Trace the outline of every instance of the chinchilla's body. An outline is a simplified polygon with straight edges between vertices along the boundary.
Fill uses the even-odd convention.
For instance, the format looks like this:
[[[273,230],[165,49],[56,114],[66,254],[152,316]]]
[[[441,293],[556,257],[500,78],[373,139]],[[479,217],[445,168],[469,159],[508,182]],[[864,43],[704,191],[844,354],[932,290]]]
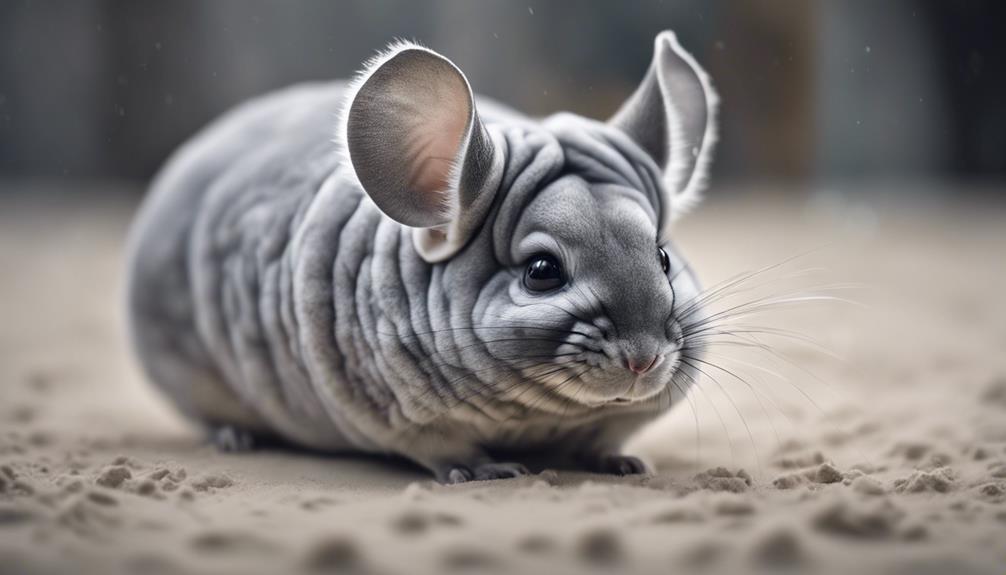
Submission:
[[[697,285],[666,236],[671,218],[698,195],[713,140],[714,97],[705,76],[669,32],[657,36],[655,60],[640,88],[608,124],[563,113],[538,121],[472,96],[462,73],[442,55],[403,43],[374,60],[356,82],[299,86],[252,101],[217,121],[175,155],[157,179],[133,226],[128,265],[128,310],[134,347],[147,374],[190,416],[212,428],[275,436],[316,450],[397,453],[426,466],[445,482],[524,474],[523,465],[492,460],[497,451],[548,450],[570,456],[588,469],[620,473],[643,471],[638,460],[618,454],[625,437],[681,399],[696,377],[686,326],[698,316]]]

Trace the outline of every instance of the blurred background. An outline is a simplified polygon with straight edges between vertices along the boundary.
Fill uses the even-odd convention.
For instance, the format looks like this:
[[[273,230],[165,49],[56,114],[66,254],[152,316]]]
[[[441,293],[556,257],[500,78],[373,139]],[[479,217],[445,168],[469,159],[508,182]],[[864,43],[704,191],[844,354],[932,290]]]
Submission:
[[[570,0],[541,2],[430,0],[404,2],[223,0],[210,1],[6,0],[0,4],[0,187],[28,179],[114,180],[134,184],[146,183],[173,149],[216,115],[246,98],[299,81],[348,77],[375,51],[397,37],[415,39],[451,57],[466,72],[476,90],[536,115],[566,109],[598,118],[608,117],[640,80],[650,60],[654,34],[670,27],[709,70],[722,96],[722,136],[713,182],[771,182],[798,193],[884,182],[884,190],[938,194],[944,181],[968,182],[967,189],[997,193],[1006,174],[1006,4],[992,0],[959,2],[892,0],[882,2],[685,0],[582,3]]]

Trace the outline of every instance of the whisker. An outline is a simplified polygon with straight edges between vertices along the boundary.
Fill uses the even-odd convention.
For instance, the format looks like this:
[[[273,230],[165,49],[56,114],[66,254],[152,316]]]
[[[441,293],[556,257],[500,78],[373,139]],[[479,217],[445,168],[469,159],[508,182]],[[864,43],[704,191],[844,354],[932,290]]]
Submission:
[[[771,427],[777,443],[777,447],[781,446],[781,439],[777,428],[774,421],[770,416],[762,398],[762,394],[749,382],[745,379],[739,376],[736,372],[709,361],[699,358],[692,357],[691,359],[724,373],[746,386],[755,398],[763,414]],[[779,405],[775,403],[772,398],[766,397],[773,405],[776,410],[786,416]]]
[[[752,300],[736,304],[731,304],[731,307],[720,311],[724,312],[776,298],[782,298],[804,296],[818,296],[825,295],[829,292],[838,292],[862,289],[866,286],[861,284],[843,283],[830,283],[832,284],[813,285],[787,290],[772,294],[759,296]],[[745,289],[734,292],[724,293],[717,301],[726,299],[753,290]],[[675,314],[681,318],[689,317],[699,310],[698,309],[678,310]],[[710,302],[701,302],[701,307],[708,308]],[[853,300],[847,302],[854,305],[864,305]]]
[[[783,294],[783,296],[776,295],[764,297],[734,305],[724,310],[719,311],[694,323],[708,322],[738,316],[742,314],[750,314],[755,311],[761,311],[796,303],[803,303],[821,301],[826,301],[864,307],[859,303],[849,299],[826,295],[816,295],[792,296]],[[678,321],[684,321],[698,310],[686,315],[678,315]]]
[[[740,284],[712,290],[706,290],[691,299],[689,305],[684,309],[678,311],[680,315],[691,314],[698,307],[708,307],[712,304],[733,297],[759,290],[786,280],[790,280],[806,276],[812,273],[822,271],[822,268],[805,268],[788,274],[767,279],[758,283],[744,285]],[[849,282],[835,283],[807,286],[801,289],[799,293],[815,291],[830,291],[863,289],[869,286],[865,284]]]
[[[731,456],[731,465],[736,464],[736,453],[733,441],[725,422],[719,410],[711,400],[707,393],[700,385],[696,378],[685,372],[680,372],[692,381],[692,387],[698,390],[705,399],[707,404],[712,408],[719,421],[730,450]]]
[[[446,381],[444,387],[452,391],[457,384],[474,377],[481,385],[470,394],[454,397],[455,403],[451,404],[451,408],[479,395],[488,388],[493,388],[480,380],[478,376],[486,371],[499,370],[500,366],[491,366],[487,368],[476,370],[468,370],[461,376]],[[559,372],[567,367],[563,365],[557,367],[555,364],[544,362],[538,362],[521,368],[515,368],[516,371],[522,372],[522,376],[519,381],[514,384],[515,386],[524,381],[523,373],[540,367],[549,369],[554,368]],[[430,394],[440,391],[437,386],[432,386],[427,390],[418,396],[418,400],[428,398]],[[512,379],[515,379],[513,372],[503,376]],[[540,376],[535,374],[536,377]]]
[[[840,398],[841,394],[834,390],[830,384],[812,372],[770,346],[752,337],[736,336],[739,341],[707,341],[702,344],[706,346],[732,346],[757,349],[762,351],[802,372],[827,388],[834,397]],[[820,410],[820,406],[814,405]]]
[[[571,404],[570,398],[563,396],[561,392],[568,385],[576,381],[592,368],[588,366],[576,372],[573,373],[554,387],[541,385],[532,389],[538,392],[529,402],[525,404],[527,410],[532,411],[540,409],[546,399],[551,397],[556,399],[562,401],[563,413],[561,419],[565,417],[565,413]],[[512,417],[505,421],[509,421],[513,419]]]
[[[800,368],[796,364],[783,356],[780,356],[771,349],[766,346],[753,343],[747,344],[740,342],[707,342],[705,346],[728,345],[733,345],[741,347],[748,347],[762,350],[782,360],[795,367]],[[783,380],[791,386],[807,400],[821,414],[825,413],[822,407],[807,394],[803,389],[787,378]]]
[[[742,329],[729,328],[717,325],[711,325],[682,336],[694,340],[706,342],[713,341],[712,338],[717,336],[736,337],[747,335],[763,335],[784,338],[805,345],[809,348],[839,361],[846,361],[843,357],[833,352],[826,346],[810,337],[795,331],[776,328],[758,326],[754,327],[742,325],[737,326]]]
[[[767,265],[752,271],[740,273],[725,280],[694,296],[684,303],[689,306],[702,305],[705,300],[699,298],[705,298],[728,289],[744,283],[760,275],[781,267],[791,262],[815,252],[819,249],[813,249],[790,257],[776,263]]]
[[[737,363],[745,367],[751,368],[773,377],[790,385],[795,385],[791,380],[784,375],[758,364],[741,360],[735,357],[731,357],[725,356],[708,351],[708,355],[718,357],[725,361]],[[762,391],[763,396],[770,401],[776,409],[786,420],[793,432],[799,433],[802,429],[790,416],[787,412],[785,407],[780,400],[770,385],[764,384],[765,391]],[[822,413],[819,409],[818,413]]]
[[[691,399],[690,394],[681,388],[677,381],[678,374],[682,372],[678,371],[673,375],[670,382],[679,392],[688,404],[692,414],[693,420],[695,439],[695,467],[698,468],[700,464],[701,443],[700,436],[700,429],[698,415],[695,403]]]
[[[471,326],[446,328],[403,334],[381,331],[376,331],[377,335],[399,338],[416,338],[425,335],[454,332],[462,332],[466,331],[475,332],[482,330],[504,330],[525,329],[557,333],[574,334],[589,338],[592,337],[590,335],[576,330],[571,330],[545,327],[536,325],[516,324],[508,324],[497,326]]]
[[[566,353],[522,354],[515,356],[490,356],[494,359],[502,361],[519,361],[525,359],[541,359],[556,358],[578,356],[584,352],[578,351],[576,352]],[[432,358],[428,358],[419,363],[425,366],[438,368],[443,367],[450,367],[456,369],[469,369],[447,361],[437,362],[432,361]],[[498,369],[501,366],[491,366]]]
[[[559,418],[560,422],[566,420],[567,414],[570,406],[575,403],[576,399],[581,391],[583,390],[583,386],[579,386],[571,396],[566,397],[563,403],[562,413]],[[556,389],[556,393],[562,397],[561,391],[567,384],[567,382],[579,382],[581,377],[591,368],[587,367],[565,382],[561,383]]]
[[[512,403],[519,404],[519,400],[529,391],[537,391],[541,394],[548,395],[548,390],[537,381],[546,378],[562,373],[568,369],[568,366],[562,366],[560,369],[550,370],[543,373],[536,373],[530,378],[525,381],[526,387],[515,396],[508,400]],[[513,420],[515,416],[512,416],[501,421],[501,423],[506,423]],[[512,389],[516,387],[516,385],[509,388]],[[509,393],[509,389],[505,393]]]
[[[547,302],[534,302],[536,303],[529,304],[525,307],[530,307],[542,305],[554,308],[568,315],[574,319],[583,323],[589,324],[593,325],[591,321],[588,319],[583,318],[576,314],[560,306]]]
[[[682,362],[703,374],[715,384],[731,405],[742,422],[746,431],[749,436],[749,440],[755,455],[759,470],[759,474],[764,476],[763,460],[760,456],[759,452],[748,422],[732,397],[718,379],[696,365],[690,362],[690,359],[682,359]]]
[[[505,338],[482,340],[461,346],[455,346],[442,348],[437,350],[438,354],[447,351],[459,351],[473,347],[499,343],[536,341],[543,342],[549,342],[559,344],[567,344],[582,347],[578,344],[564,340],[548,338],[523,337],[521,338],[515,337],[513,338]]]

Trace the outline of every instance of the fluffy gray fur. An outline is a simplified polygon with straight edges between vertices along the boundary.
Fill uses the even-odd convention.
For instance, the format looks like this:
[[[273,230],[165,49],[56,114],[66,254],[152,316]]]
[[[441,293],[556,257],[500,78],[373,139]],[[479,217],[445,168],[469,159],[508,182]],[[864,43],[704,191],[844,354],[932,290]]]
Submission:
[[[215,122],[174,155],[153,185],[132,229],[128,261],[128,313],[132,342],[145,372],[186,414],[210,427],[274,436],[317,450],[400,454],[430,469],[443,482],[526,474],[523,465],[493,459],[500,452],[546,450],[602,473],[644,472],[642,463],[619,452],[628,435],[682,398],[697,376],[684,360],[702,351],[682,336],[684,326],[701,315],[696,280],[669,242],[669,223],[700,192],[714,139],[715,98],[706,76],[669,31],[657,36],[654,61],[638,90],[607,124],[564,113],[537,121],[473,95],[463,74],[445,57],[411,43],[397,44],[371,62],[355,82],[297,86],[247,103]],[[532,292],[523,282],[527,262],[545,252],[562,263],[567,283],[556,291]],[[662,270],[659,247],[670,253],[670,272]],[[626,367],[651,360],[653,367],[641,374]]]

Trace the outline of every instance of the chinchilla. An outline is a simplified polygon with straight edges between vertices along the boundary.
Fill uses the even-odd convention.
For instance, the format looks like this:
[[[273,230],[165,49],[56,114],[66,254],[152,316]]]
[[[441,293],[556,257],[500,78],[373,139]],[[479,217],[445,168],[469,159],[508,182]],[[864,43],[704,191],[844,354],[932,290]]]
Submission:
[[[714,142],[717,99],[707,76],[669,30],[656,36],[653,61],[637,90],[607,123],[563,112],[538,120],[474,95],[464,74],[446,57],[413,43],[397,43],[369,62],[355,81],[296,86],[246,103],[215,122],[175,153],[153,184],[132,228],[128,252],[128,316],[131,341],[145,373],[187,414],[232,446],[253,437],[272,437],[319,451],[398,454],[425,467],[444,483],[527,474],[523,464],[498,460],[500,453],[548,452],[592,471],[622,474],[646,472],[644,463],[619,451],[628,436],[682,398],[698,377],[693,361],[703,350],[683,329],[702,313],[696,279],[670,242],[671,222],[700,199]]]

